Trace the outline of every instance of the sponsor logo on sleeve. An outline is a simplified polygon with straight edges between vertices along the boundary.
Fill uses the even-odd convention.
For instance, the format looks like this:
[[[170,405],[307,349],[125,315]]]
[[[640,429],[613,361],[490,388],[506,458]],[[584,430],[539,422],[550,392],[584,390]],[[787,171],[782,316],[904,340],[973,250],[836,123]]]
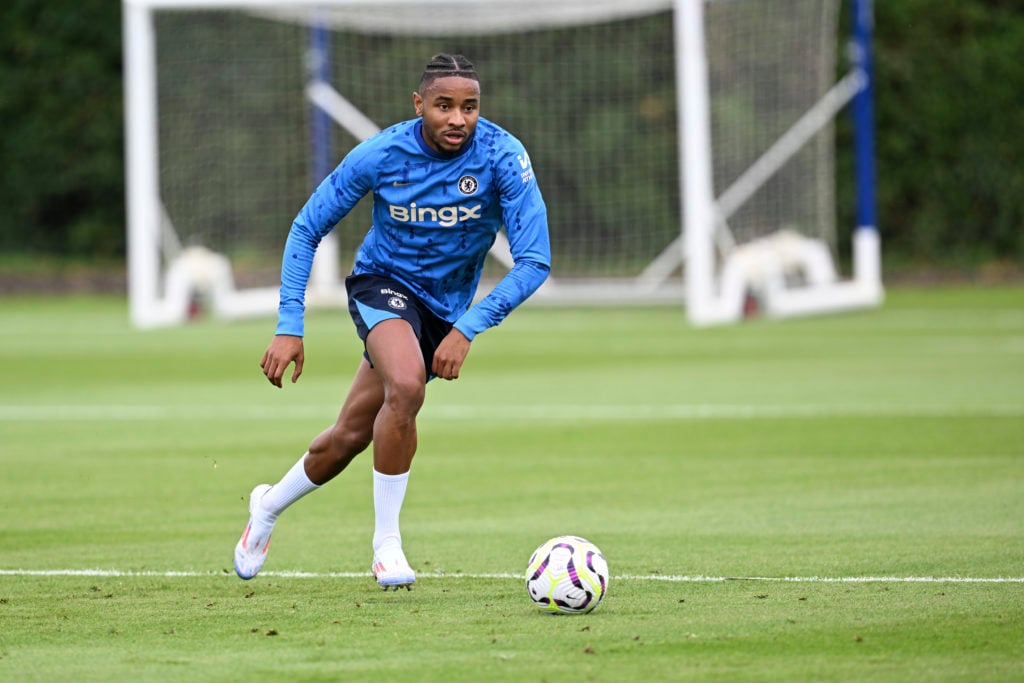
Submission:
[[[516,155],[522,170],[521,177],[522,183],[527,183],[534,179],[531,161],[529,155],[525,152],[521,155]]]

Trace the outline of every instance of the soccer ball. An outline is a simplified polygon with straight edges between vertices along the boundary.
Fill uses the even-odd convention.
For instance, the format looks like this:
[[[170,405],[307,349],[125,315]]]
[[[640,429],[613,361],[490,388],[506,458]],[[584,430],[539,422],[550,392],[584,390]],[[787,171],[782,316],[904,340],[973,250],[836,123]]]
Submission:
[[[540,545],[530,558],[526,572],[526,588],[530,597],[537,606],[546,612],[576,614],[589,613],[597,607],[607,591],[609,575],[607,564],[600,550],[592,543],[577,536],[558,536]]]

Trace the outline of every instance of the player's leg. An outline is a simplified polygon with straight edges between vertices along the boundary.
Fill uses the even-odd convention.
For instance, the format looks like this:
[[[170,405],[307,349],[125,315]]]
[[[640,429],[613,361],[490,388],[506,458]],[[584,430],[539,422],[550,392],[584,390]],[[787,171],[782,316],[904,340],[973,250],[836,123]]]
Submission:
[[[426,382],[424,363],[418,339],[411,325],[403,319],[390,319],[377,324],[367,336],[366,349],[383,384],[383,400],[375,422],[373,431],[374,469],[384,474],[399,475],[409,471],[417,446],[416,417],[424,401]]]
[[[416,417],[423,403],[426,383],[426,373],[419,341],[411,325],[401,318],[381,321],[371,330],[366,339],[366,349],[383,384],[384,396],[373,429],[375,527],[373,541],[374,555],[373,570],[379,584],[385,588],[409,587],[415,580],[415,574],[404,556],[399,524],[399,518],[407,487],[410,467],[417,447]]]
[[[305,457],[305,471],[311,481],[321,486],[342,472],[355,457],[369,446],[373,438],[375,421],[384,401],[384,386],[380,376],[364,357],[361,362],[335,424],[325,430],[313,440]]]
[[[275,486],[262,484],[253,489],[249,503],[250,519],[235,549],[235,571],[242,579],[249,579],[256,575],[265,561],[273,528],[279,515],[292,504],[336,476],[347,467],[351,460],[368,446],[372,437],[375,418],[383,400],[383,383],[364,358],[361,363],[339,415],[336,423],[315,438],[307,451]]]

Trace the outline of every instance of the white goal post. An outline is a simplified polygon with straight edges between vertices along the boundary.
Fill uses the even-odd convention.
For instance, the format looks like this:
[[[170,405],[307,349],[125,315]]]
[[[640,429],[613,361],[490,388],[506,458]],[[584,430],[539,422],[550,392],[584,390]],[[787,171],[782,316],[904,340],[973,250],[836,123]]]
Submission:
[[[530,302],[557,304],[684,303],[691,323],[702,326],[737,321],[752,311],[782,317],[873,306],[882,301],[880,249],[874,214],[870,50],[871,0],[751,0],[123,0],[129,296],[131,321],[140,328],[179,324],[200,306],[228,319],[276,312],[280,255],[291,220],[315,186],[350,148],[382,127],[412,115],[411,95],[423,65],[436,52],[462,52],[476,62],[483,82],[484,112],[522,138],[532,154],[549,209],[554,263],[552,277]],[[320,245],[307,297],[310,306],[343,304],[343,280],[369,220],[365,201]],[[853,102],[858,187],[836,189],[834,117]],[[846,245],[835,225],[836,191],[856,194],[857,225]],[[845,74],[836,67],[847,38],[838,36],[838,12],[845,5],[854,11],[853,63]],[[511,265],[507,245],[500,234],[484,274],[482,292]],[[839,265],[848,256],[853,273],[844,279]]]

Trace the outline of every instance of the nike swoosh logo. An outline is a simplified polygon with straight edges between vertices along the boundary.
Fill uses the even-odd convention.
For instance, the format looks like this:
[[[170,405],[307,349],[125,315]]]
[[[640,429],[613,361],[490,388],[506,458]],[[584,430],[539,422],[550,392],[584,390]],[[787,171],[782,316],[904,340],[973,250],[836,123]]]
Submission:
[[[415,183],[409,182],[402,182],[394,181],[393,184],[394,187],[401,187],[408,186],[413,184]]]

